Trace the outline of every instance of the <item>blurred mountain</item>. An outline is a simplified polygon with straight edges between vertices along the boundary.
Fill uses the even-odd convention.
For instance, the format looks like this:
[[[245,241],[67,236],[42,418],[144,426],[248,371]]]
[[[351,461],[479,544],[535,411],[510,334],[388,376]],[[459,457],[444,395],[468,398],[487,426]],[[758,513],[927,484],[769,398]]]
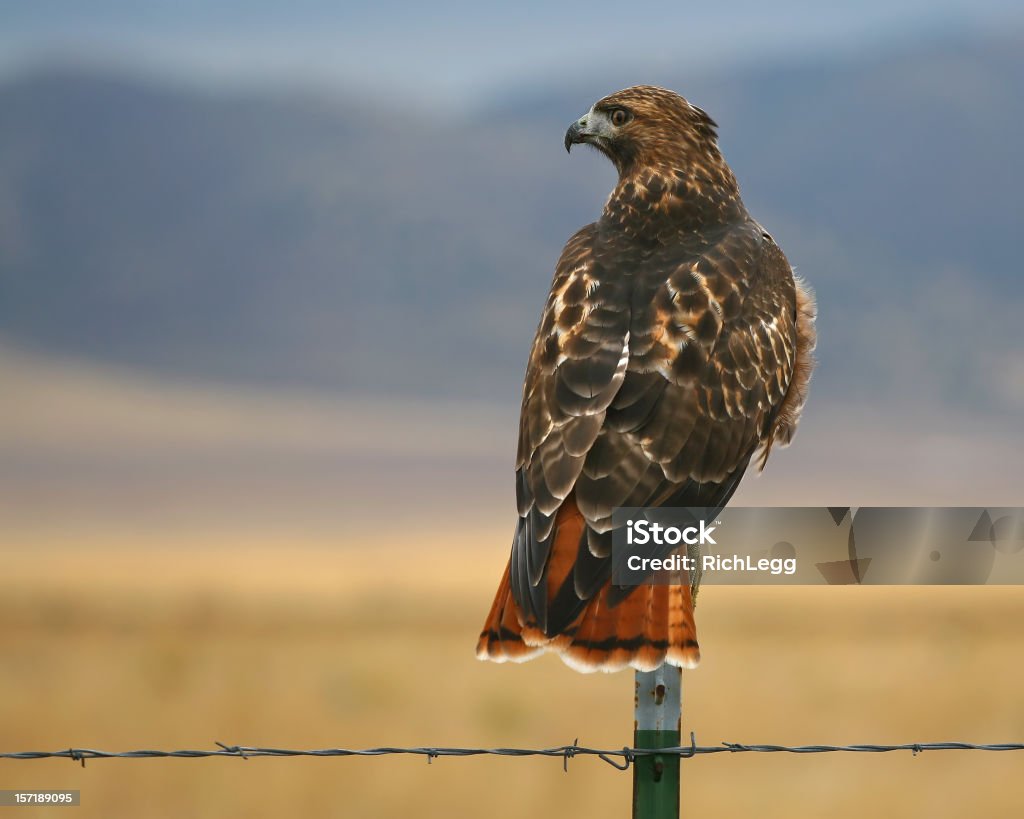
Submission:
[[[1024,54],[1021,38],[945,40],[908,50],[691,76],[598,76],[584,85],[521,89],[465,115],[370,98],[344,99],[274,93],[210,94],[98,73],[63,69],[27,75],[0,87],[0,338],[20,348],[134,366],[159,374],[394,396],[475,396],[515,405],[528,347],[560,246],[575,229],[596,217],[615,176],[607,162],[592,153],[566,158],[561,143],[564,127],[596,98],[626,84],[653,81],[676,88],[714,116],[748,205],[818,292],[822,327],[816,395],[851,398],[866,393],[1011,411],[1024,405],[1023,341],[1017,328],[1024,295],[1017,244],[1023,228],[1024,163],[1017,143],[1024,126]]]

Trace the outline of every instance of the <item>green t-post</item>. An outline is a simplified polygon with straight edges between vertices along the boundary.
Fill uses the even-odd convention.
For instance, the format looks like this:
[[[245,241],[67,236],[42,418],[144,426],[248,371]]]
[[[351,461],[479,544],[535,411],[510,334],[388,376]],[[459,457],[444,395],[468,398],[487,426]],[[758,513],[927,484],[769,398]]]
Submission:
[[[680,746],[682,690],[681,681],[681,669],[671,665],[664,665],[651,672],[635,672],[635,703],[634,748],[663,748]],[[680,815],[680,756],[672,755],[637,756],[633,768],[633,819],[677,819]]]

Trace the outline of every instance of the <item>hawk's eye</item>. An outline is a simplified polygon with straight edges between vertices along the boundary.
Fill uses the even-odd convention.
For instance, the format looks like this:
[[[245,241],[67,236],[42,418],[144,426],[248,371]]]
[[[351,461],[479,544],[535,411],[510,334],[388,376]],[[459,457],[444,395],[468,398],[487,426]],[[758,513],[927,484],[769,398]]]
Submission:
[[[620,127],[627,123],[632,117],[630,112],[623,108],[617,108],[612,111],[610,119],[612,124],[617,127]]]

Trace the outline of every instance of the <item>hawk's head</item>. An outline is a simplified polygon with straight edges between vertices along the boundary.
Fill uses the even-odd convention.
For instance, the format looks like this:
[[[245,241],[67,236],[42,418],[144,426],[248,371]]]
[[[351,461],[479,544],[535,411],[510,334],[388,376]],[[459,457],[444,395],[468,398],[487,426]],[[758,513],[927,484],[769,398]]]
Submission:
[[[635,86],[612,94],[596,102],[591,109],[570,126],[565,136],[565,146],[568,152],[573,144],[586,143],[598,148],[615,164],[621,175],[637,168],[673,166],[680,167],[704,163],[713,158],[720,158],[717,147],[716,124],[706,113],[672,91],[652,86]]]

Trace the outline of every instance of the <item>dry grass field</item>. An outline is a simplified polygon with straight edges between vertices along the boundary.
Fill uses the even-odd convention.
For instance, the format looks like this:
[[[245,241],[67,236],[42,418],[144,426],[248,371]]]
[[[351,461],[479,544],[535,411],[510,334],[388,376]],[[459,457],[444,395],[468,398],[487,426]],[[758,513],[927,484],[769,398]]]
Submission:
[[[97,543],[72,547],[24,541],[4,551],[0,580],[0,750],[94,748],[208,748],[219,742],[286,747],[409,745],[553,746],[573,741],[617,748],[631,741],[631,674],[578,676],[552,657],[513,667],[478,663],[471,649],[500,570],[497,550],[447,547],[329,548],[327,543],[230,545]],[[706,589],[697,612],[706,661],[685,677],[684,731],[694,730],[702,744],[732,741],[784,743],[1020,740],[1024,735],[1024,592],[1015,588],[914,589],[856,588],[776,590],[718,587]],[[0,788],[80,788],[79,817],[413,817],[628,816],[631,778],[592,758],[576,759],[564,774],[559,760],[490,758],[454,759],[390,759],[96,760],[84,767],[62,760],[0,762]],[[1010,816],[1024,813],[1023,754],[939,753],[860,756],[716,755],[684,763],[684,816]],[[46,809],[26,809],[25,815],[49,816]]]

